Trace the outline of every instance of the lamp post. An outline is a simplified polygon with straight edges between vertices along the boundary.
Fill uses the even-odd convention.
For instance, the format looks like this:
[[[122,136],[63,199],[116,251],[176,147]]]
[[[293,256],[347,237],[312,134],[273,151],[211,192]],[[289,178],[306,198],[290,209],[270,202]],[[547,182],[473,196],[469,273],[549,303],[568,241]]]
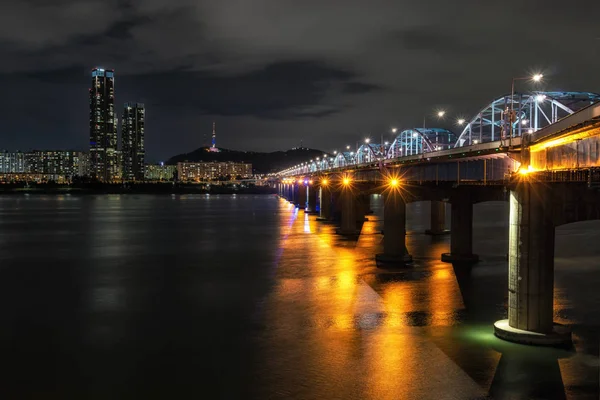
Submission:
[[[521,80],[529,80],[535,82],[539,82],[543,79],[543,75],[539,73],[529,77],[513,77],[512,81],[511,90],[511,104],[509,118],[509,148],[512,147],[513,125],[515,119],[514,106],[514,102],[515,82]]]
[[[438,110],[436,113],[437,118],[439,119],[443,119],[446,114],[446,111],[444,110]],[[438,146],[439,141],[438,134],[436,131],[435,145],[435,149],[436,149],[440,146]],[[426,116],[424,116],[423,119],[423,135],[425,134],[426,124]]]

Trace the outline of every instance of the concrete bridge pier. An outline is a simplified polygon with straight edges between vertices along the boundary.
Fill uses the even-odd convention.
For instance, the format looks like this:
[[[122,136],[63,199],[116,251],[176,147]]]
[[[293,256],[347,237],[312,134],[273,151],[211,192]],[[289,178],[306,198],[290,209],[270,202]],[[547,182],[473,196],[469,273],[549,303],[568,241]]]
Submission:
[[[316,214],[317,212],[317,195],[318,187],[310,184],[306,186],[307,194],[307,200],[305,212],[311,214]]]
[[[451,199],[451,227],[452,231],[450,248],[451,252],[442,254],[441,259],[444,262],[455,263],[472,264],[479,261],[478,255],[472,253],[473,233],[473,202],[467,188],[454,195]]]
[[[384,252],[376,255],[376,263],[378,267],[383,267],[404,266],[412,261],[412,257],[408,252],[405,241],[406,231],[406,204],[400,193],[384,194],[384,238],[383,242]]]
[[[356,196],[355,206],[356,208],[356,222],[361,223],[367,220],[365,216],[370,210],[370,195],[360,194]]]
[[[299,184],[295,183],[291,185],[290,186],[290,202],[295,206],[296,206],[298,202]]]
[[[435,236],[442,235],[450,233],[450,230],[446,228],[446,203],[441,201],[431,201],[431,212],[430,229],[425,231],[426,234]]]
[[[363,194],[361,197],[362,204],[364,211],[364,215],[368,215],[373,214],[373,210],[371,208],[371,195],[369,194]]]
[[[295,204],[297,208],[301,209],[305,209],[306,208],[307,198],[307,186],[302,182],[297,185],[296,188]]]
[[[509,341],[526,344],[555,345],[569,343],[571,339],[570,332],[566,327],[553,323],[554,245],[555,235],[549,194],[544,196],[542,184],[520,183],[510,194],[509,257],[509,281],[508,320],[500,320],[494,324],[496,336]]]
[[[316,219],[319,221],[330,221],[332,218],[332,192],[328,186],[322,185],[320,188],[320,193],[319,197],[320,205],[320,216]]]
[[[339,203],[341,214],[341,224],[340,228],[336,230],[337,234],[348,236],[359,236],[360,231],[357,227],[357,208],[356,204],[357,200],[355,195],[350,187],[345,187],[340,191]]]

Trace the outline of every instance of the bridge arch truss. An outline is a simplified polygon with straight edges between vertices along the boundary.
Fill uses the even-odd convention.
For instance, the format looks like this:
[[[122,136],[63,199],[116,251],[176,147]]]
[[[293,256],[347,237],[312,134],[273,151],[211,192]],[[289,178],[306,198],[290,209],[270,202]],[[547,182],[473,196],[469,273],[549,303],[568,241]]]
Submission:
[[[473,144],[488,142],[514,137],[518,137],[524,134],[533,133],[583,108],[600,100],[600,95],[588,92],[543,92],[539,91],[528,94],[516,93],[512,99],[509,94],[496,99],[482,109],[465,126],[453,147],[469,146]],[[512,108],[514,117],[510,117]]]
[[[394,158],[429,152],[451,148],[454,144],[456,135],[447,129],[435,128],[412,128],[403,131],[396,137],[387,151],[386,158]]]

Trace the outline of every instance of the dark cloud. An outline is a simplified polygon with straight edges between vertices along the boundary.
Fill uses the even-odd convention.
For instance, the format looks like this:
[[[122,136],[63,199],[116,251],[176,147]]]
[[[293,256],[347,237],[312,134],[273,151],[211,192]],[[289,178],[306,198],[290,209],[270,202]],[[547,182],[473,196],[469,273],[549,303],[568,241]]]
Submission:
[[[473,37],[465,36],[462,37],[455,35],[453,31],[449,31],[437,26],[429,26],[420,26],[394,32],[390,36],[390,38],[400,44],[405,50],[427,51],[442,55],[458,57],[462,56],[466,53],[476,53],[479,51],[485,51],[485,46],[474,43]]]
[[[314,117],[331,115],[341,110],[342,106],[332,101],[324,108],[310,109],[325,102],[326,98],[339,86],[346,92],[360,88],[362,93],[374,90],[374,86],[355,81],[357,77],[355,73],[331,67],[319,62],[301,61],[289,61],[270,64],[261,69],[240,74],[222,76],[196,71],[142,75],[131,77],[127,85],[141,86],[143,82],[154,82],[144,94],[152,103],[165,109],[192,110],[204,114],[220,116],[251,116],[270,119],[283,119],[304,116]]]
[[[367,134],[378,136],[393,127],[417,125],[438,106],[447,108],[449,114],[473,115],[490,100],[510,90],[510,78],[541,69],[547,74],[546,89],[600,91],[600,81],[596,69],[600,50],[599,31],[594,19],[600,9],[597,0],[582,0],[569,6],[555,0],[508,1],[502,5],[477,0],[416,2],[405,0],[348,0],[341,2],[278,0],[147,0],[140,2],[129,0],[27,0],[1,3],[0,8],[0,83],[4,94],[0,102],[0,118],[4,123],[0,136],[0,148],[63,147],[85,148],[87,141],[87,90],[90,68],[99,64],[117,71],[117,105],[129,101],[145,101],[148,109],[147,148],[151,159],[164,158],[200,145],[213,120],[218,120],[220,145],[255,150],[296,146],[301,138],[307,145],[329,149]]]

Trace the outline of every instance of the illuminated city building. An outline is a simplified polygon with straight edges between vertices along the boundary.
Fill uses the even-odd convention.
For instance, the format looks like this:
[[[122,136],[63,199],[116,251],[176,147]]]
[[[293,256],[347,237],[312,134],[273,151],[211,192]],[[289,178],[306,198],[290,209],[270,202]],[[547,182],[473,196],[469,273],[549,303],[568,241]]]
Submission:
[[[90,91],[90,176],[104,182],[109,182],[114,180],[119,169],[117,162],[116,152],[117,148],[117,118],[114,112],[114,89],[115,85],[114,76],[114,70],[107,70],[100,68],[94,68],[92,71],[92,79]]]
[[[145,180],[150,181],[168,181],[173,180],[177,170],[177,166],[173,165],[164,165],[164,163],[159,164],[147,164],[145,167]]]
[[[89,153],[83,152],[79,152],[78,155],[77,171],[77,175],[82,177],[85,176],[89,176],[90,174],[90,157]]]
[[[246,163],[224,162],[181,162],[177,164],[178,177],[180,181],[187,181],[191,182],[196,181],[204,181],[227,178],[234,179],[237,177],[247,178],[252,176],[252,164]]]
[[[46,151],[36,150],[25,154],[26,166],[26,172],[33,174],[56,175],[60,175],[68,177],[74,176],[79,174],[79,152],[71,151],[64,151],[50,150]]]
[[[26,160],[25,153],[21,152],[10,152],[2,151],[0,154],[0,173],[22,173],[26,172]]]
[[[145,157],[144,142],[145,112],[144,104],[138,103],[126,103],[124,107],[121,123],[121,135],[122,179],[125,181],[140,181],[144,180],[144,161]]]

